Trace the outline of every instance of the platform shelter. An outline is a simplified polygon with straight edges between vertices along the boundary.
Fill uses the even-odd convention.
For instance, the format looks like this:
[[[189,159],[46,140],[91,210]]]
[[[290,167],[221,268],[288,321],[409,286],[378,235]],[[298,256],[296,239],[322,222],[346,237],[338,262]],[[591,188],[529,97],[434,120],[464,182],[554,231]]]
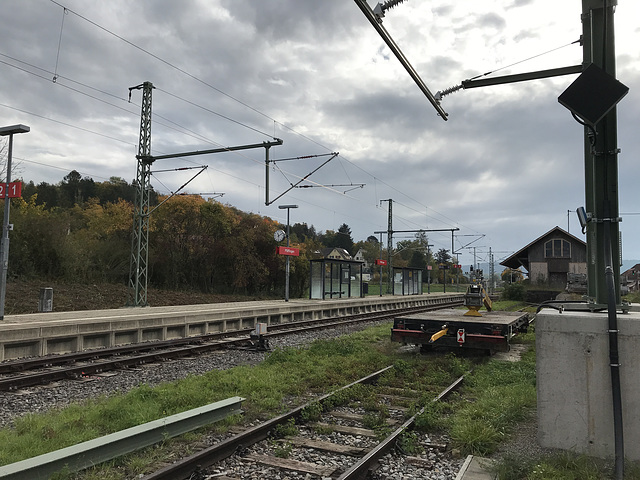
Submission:
[[[310,259],[310,299],[317,299],[354,298],[363,296],[362,277],[363,262],[357,261],[332,259],[328,258]]]
[[[415,295],[422,294],[422,269],[406,267],[393,267],[393,295]]]

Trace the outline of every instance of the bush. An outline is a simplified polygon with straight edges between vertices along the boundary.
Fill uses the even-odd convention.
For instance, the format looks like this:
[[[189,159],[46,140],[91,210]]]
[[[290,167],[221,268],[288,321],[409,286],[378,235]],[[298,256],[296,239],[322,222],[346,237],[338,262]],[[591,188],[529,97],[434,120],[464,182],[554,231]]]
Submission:
[[[513,283],[505,286],[502,292],[501,296],[501,300],[505,300],[524,301],[526,291],[525,286],[520,283]]]

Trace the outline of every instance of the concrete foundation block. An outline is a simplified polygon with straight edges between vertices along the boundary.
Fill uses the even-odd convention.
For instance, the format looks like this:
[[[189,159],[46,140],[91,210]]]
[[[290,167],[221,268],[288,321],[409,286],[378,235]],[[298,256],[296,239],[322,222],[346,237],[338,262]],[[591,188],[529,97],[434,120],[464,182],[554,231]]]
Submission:
[[[608,318],[606,313],[572,312],[544,309],[536,317],[538,436],[540,446],[562,449],[601,458],[612,458],[615,452],[609,351]],[[637,370],[640,365],[640,313],[632,312],[628,314],[618,314],[620,373],[621,382],[625,455],[628,460],[640,460],[640,377]]]

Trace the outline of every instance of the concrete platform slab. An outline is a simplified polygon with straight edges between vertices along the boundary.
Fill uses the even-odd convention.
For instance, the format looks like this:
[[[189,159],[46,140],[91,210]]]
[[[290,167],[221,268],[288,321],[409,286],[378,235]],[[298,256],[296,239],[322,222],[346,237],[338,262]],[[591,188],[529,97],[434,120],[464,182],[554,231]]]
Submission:
[[[241,302],[163,307],[144,307],[89,311],[55,312],[21,315],[6,315],[0,325],[0,361],[16,358],[69,352],[94,348],[102,348],[131,343],[189,337],[213,333],[255,328],[258,322],[273,325],[361,313],[382,312],[398,308],[444,304],[452,298],[463,298],[461,294],[436,294],[403,296],[391,296],[328,300],[291,299],[288,303],[283,300]]]
[[[494,474],[489,472],[487,467],[491,464],[492,460],[484,458],[468,455],[455,480],[496,480],[497,476]]]

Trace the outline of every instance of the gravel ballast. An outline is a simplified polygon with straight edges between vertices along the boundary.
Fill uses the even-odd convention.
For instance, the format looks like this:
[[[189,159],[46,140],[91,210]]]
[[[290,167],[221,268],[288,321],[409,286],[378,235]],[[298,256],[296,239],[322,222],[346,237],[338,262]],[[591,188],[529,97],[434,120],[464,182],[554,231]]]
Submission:
[[[126,392],[142,384],[152,386],[181,379],[189,375],[203,374],[213,369],[224,370],[240,365],[254,365],[265,359],[265,352],[237,349],[216,352],[198,357],[160,363],[79,380],[70,380],[17,392],[0,392],[0,407],[3,412],[0,422],[0,426],[11,427],[14,419],[27,413],[44,412],[89,399]],[[377,479],[396,478],[400,479],[453,480],[464,460],[428,446],[434,439],[424,434],[420,434],[417,441],[424,446],[424,452],[418,465],[407,462],[405,456],[394,453],[387,454],[382,461],[380,468],[373,478]],[[271,348],[306,345],[317,339],[329,339],[355,332],[380,322],[372,322],[367,324],[300,333],[270,339]],[[240,470],[239,460],[229,458],[228,462],[217,467],[217,473],[227,472],[230,476]],[[259,472],[266,467],[255,464],[252,477],[241,478],[263,478]],[[323,460],[339,464],[340,460],[325,455]],[[292,474],[270,478],[303,478]],[[222,436],[210,436],[209,443],[219,441]],[[447,438],[436,438],[436,443],[447,443]],[[247,467],[243,461],[243,469]],[[536,443],[534,438],[530,443]]]

